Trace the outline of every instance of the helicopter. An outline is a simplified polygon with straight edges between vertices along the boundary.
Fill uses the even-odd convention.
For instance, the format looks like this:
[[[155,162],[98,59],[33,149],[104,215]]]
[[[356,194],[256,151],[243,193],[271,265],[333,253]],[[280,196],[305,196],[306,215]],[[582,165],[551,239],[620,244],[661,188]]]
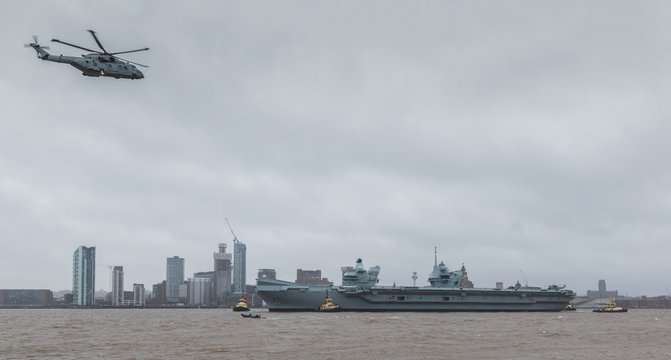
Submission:
[[[56,39],[50,41],[63,44],[87,51],[92,52],[78,57],[49,54],[45,49],[49,49],[49,47],[39,45],[37,36],[33,35],[34,42],[28,44],[24,44],[24,47],[32,47],[37,53],[37,57],[43,60],[69,64],[81,71],[84,76],[100,77],[101,76],[129,79],[140,79],[144,78],[143,73],[137,69],[136,65],[144,67],[148,66],[120,58],[115,55],[150,50],[148,48],[110,53],[104,48],[93,30],[88,30],[91,34],[102,52],[85,48]]]

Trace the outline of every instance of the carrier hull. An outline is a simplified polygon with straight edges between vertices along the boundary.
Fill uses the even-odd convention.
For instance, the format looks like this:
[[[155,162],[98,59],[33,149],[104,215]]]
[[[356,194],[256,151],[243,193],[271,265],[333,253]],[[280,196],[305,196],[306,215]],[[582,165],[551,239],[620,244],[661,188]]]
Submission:
[[[425,311],[442,312],[457,311],[461,312],[472,311],[562,311],[575,296],[572,291],[560,289],[519,288],[515,289],[464,288],[373,286],[366,288],[326,285],[301,285],[285,281],[268,279],[257,279],[257,293],[264,301],[270,311],[317,311],[327,295],[345,311]]]

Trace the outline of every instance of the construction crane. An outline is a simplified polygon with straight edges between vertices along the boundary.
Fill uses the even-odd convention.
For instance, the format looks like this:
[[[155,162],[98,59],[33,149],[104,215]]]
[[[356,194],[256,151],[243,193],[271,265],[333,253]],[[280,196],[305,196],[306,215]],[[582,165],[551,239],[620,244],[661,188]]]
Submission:
[[[226,217],[225,220],[234,238],[233,237],[233,242],[234,244],[239,241],[232,228]]]
[[[526,277],[525,277],[523,272],[522,271],[521,269],[520,272],[520,273],[525,284],[525,287],[528,287],[528,283]]]
[[[110,293],[112,290],[112,282],[113,277],[112,276],[112,272],[113,266],[106,264],[97,264],[100,265],[108,267],[110,276],[109,277],[110,280],[109,285]]]

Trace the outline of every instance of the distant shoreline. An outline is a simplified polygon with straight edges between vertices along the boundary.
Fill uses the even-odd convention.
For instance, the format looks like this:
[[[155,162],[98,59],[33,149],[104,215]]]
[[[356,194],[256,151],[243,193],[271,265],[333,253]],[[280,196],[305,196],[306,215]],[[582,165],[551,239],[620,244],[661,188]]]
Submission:
[[[58,306],[60,305],[52,306],[32,306],[28,305],[20,306],[0,306],[0,310],[7,309],[64,309],[81,310],[94,309],[98,310],[113,309],[126,309],[130,310],[135,309],[189,309],[187,310],[195,309],[232,310],[231,307],[205,306],[197,307],[199,306],[126,306]],[[249,310],[265,310],[268,308],[258,307],[253,307]]]

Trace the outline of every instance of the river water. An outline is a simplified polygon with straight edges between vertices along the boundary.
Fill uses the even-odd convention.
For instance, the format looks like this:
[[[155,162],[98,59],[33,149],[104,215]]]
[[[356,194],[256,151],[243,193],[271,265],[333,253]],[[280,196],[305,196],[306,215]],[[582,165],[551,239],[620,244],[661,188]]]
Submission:
[[[585,310],[551,313],[327,313],[282,313],[259,311],[262,319],[247,319],[230,310],[218,309],[26,309],[2,309],[0,313],[0,359],[58,359],[418,359],[671,359],[671,310],[631,310],[627,313],[601,314]]]

